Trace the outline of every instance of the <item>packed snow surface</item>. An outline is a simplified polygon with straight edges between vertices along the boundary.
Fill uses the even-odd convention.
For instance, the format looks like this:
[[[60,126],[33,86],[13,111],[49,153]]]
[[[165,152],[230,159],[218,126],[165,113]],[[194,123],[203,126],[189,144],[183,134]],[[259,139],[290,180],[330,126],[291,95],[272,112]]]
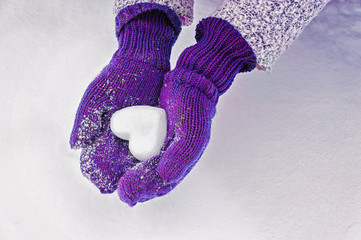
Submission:
[[[130,107],[124,108],[114,113],[111,118],[111,130],[119,138],[129,141],[129,149],[133,156],[142,161],[146,160],[160,153],[161,148],[165,140],[167,132],[167,119],[165,110],[161,108],[146,106],[132,106]]]
[[[119,200],[117,194],[103,195],[81,173],[79,166],[80,151],[70,150],[69,139],[78,105],[88,85],[109,61],[117,48],[112,11],[112,1],[13,0],[0,0],[0,7],[0,183],[0,240],[95,240],[99,239],[116,240],[198,240],[242,239],[253,240],[359,240],[361,235],[361,11],[361,0],[333,0],[311,23],[285,54],[280,58],[271,74],[255,71],[237,76],[231,87],[218,101],[216,114],[213,120],[211,140],[200,161],[181,183],[170,194],[130,208]],[[195,27],[198,21],[213,12],[221,0],[197,0],[194,24],[183,29],[172,51],[173,67],[182,50],[194,43]]]

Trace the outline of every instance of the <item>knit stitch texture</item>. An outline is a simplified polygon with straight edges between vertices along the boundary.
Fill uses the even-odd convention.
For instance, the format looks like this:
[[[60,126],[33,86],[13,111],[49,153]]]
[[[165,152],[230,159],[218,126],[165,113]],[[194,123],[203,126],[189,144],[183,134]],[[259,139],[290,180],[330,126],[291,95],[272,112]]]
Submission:
[[[182,25],[188,26],[192,24],[193,20],[194,4],[194,0],[114,0],[114,2],[113,13],[117,15],[120,10],[128,6],[135,4],[148,2],[149,3],[156,3],[158,4],[167,6],[171,9],[175,11],[182,23]]]
[[[181,24],[174,11],[165,6],[151,3],[145,3],[137,5],[132,5],[120,11],[116,18],[116,32],[119,45],[110,62],[92,82],[88,87],[82,99],[77,112],[70,140],[71,148],[82,148],[81,159],[81,171],[103,193],[110,193],[115,191],[119,179],[125,171],[139,162],[128,151],[128,143],[113,135],[110,128],[110,119],[113,113],[119,109],[134,105],[157,105],[165,73],[169,71],[170,67],[169,61],[172,47],[180,31]]]
[[[224,19],[229,22],[241,32],[243,36],[247,41],[254,51],[256,55],[258,63],[265,71],[270,72],[276,61],[282,53],[284,53],[293,42],[314,17],[325,7],[329,0],[304,0],[300,1],[290,0],[224,0],[220,7],[212,15],[212,16]]]
[[[168,119],[168,135],[161,154],[137,165],[125,173],[120,180],[118,186],[118,193],[121,200],[133,206],[138,202],[142,202],[167,193],[180,183],[196,164],[203,153],[210,139],[211,120],[215,114],[218,97],[230,87],[236,74],[240,72],[251,71],[256,66],[256,58],[251,48],[234,27],[224,20],[215,18],[206,18],[197,25],[196,32],[197,43],[183,51],[177,62],[176,68],[166,75],[161,93],[159,106],[166,110]]]

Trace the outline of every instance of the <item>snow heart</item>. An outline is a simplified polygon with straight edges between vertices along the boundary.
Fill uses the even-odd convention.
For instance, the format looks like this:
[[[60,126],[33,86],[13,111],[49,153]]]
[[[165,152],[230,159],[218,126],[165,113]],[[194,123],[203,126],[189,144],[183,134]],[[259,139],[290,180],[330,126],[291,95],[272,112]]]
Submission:
[[[139,160],[142,161],[146,160],[160,153],[161,148],[165,140],[167,132],[167,119],[165,110],[160,108],[148,106],[132,106],[130,107],[124,108],[114,113],[111,118],[110,126],[113,134],[122,139],[129,141],[129,149],[133,156]]]

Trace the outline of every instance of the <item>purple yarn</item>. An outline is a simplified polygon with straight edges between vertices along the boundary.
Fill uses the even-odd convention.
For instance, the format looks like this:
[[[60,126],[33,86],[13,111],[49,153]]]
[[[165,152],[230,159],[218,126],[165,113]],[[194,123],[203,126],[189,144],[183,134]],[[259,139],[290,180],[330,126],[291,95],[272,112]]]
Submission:
[[[176,68],[165,76],[164,85],[161,92],[159,107],[166,109],[168,120],[168,137],[160,155],[138,164],[128,171],[120,178],[118,186],[118,193],[121,200],[132,206],[139,202],[143,202],[158,196],[165,195],[181,182],[194,166],[203,153],[210,139],[211,121],[215,113],[218,97],[230,87],[237,73],[254,70],[256,63],[256,58],[251,48],[238,31],[226,21],[218,18],[211,17],[202,20],[197,26],[196,31],[197,44],[184,50],[178,60]]]
[[[110,128],[110,119],[113,113],[119,109],[134,105],[157,105],[165,73],[169,71],[170,67],[169,61],[172,47],[179,34],[181,27],[181,23],[174,11],[165,6],[152,3],[143,3],[129,6],[121,10],[116,18],[116,34],[119,44],[119,48],[114,54],[110,62],[90,84],[86,90],[78,109],[70,139],[71,148],[82,148],[81,159],[81,171],[103,193],[110,193],[116,190],[119,179],[126,170],[136,165],[138,161],[131,154],[128,149],[128,143],[113,135]]]

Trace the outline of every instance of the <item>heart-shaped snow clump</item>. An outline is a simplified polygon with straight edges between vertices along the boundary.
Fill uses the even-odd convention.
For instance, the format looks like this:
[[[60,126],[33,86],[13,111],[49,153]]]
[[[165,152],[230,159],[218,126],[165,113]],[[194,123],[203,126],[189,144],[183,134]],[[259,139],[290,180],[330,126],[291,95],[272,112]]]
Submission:
[[[113,134],[122,139],[129,141],[129,149],[133,156],[139,160],[143,161],[152,157],[160,153],[161,148],[165,140],[167,132],[167,119],[165,110],[160,108],[148,106],[132,106],[130,107],[124,108],[114,113],[111,118],[110,126]]]

